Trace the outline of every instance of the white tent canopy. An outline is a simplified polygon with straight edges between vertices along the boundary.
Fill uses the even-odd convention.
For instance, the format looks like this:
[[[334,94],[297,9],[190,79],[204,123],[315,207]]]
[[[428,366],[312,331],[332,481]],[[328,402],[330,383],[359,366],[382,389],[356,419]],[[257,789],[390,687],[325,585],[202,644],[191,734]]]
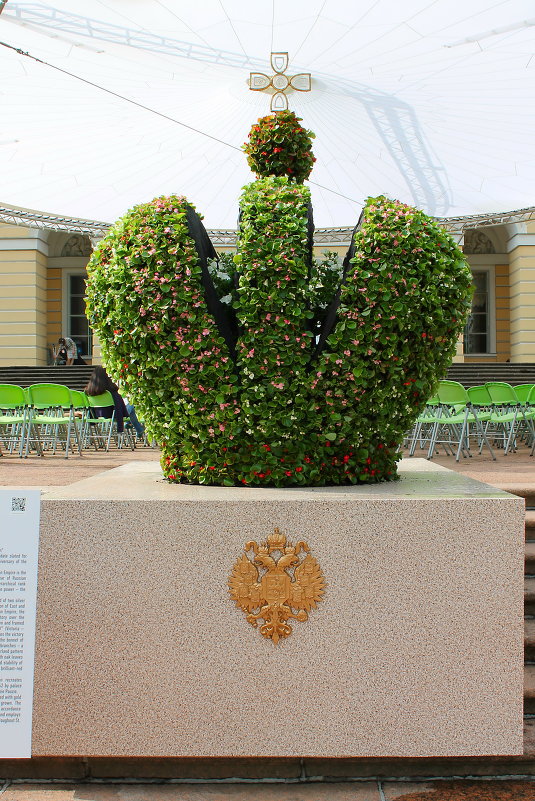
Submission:
[[[289,52],[289,75],[311,72],[311,92],[288,92],[289,105],[316,134],[314,149],[317,161],[310,178],[316,226],[354,225],[365,197],[385,193],[439,216],[471,215],[535,205],[535,14],[532,0],[405,0],[202,0],[196,3],[167,0],[52,0],[42,3],[8,0],[0,16],[0,53],[0,202],[61,214],[111,222],[135,204],[169,192],[186,195],[211,228],[235,228],[241,186],[253,179],[241,147],[253,122],[269,112],[270,95],[247,88],[250,71],[271,75],[270,52]]]

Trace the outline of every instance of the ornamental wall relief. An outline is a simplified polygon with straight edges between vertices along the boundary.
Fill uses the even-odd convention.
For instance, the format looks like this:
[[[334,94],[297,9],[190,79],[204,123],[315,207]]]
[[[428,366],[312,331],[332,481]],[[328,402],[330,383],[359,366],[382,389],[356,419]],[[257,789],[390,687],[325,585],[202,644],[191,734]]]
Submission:
[[[465,230],[464,237],[464,241],[463,252],[466,254],[489,254],[496,253],[496,249],[490,238],[481,230],[473,229]]]
[[[61,251],[61,257],[89,257],[92,252],[92,247],[90,239],[86,236],[79,234],[73,234],[65,243]]]

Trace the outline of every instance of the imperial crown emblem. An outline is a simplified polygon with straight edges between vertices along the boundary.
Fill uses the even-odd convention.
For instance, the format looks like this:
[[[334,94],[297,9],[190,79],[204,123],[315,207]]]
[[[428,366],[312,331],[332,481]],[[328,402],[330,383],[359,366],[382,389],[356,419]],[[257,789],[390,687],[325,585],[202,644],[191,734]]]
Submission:
[[[302,622],[308,620],[308,614],[322,599],[326,584],[319,564],[311,554],[307,542],[299,541],[294,547],[279,529],[275,528],[274,533],[269,535],[260,545],[254,541],[246,542],[245,552],[236,562],[229,580],[230,596],[247,615],[248,622],[256,629],[260,618],[264,621],[259,630],[264,637],[272,639],[275,644],[282,638],[289,637],[293,627],[286,622],[291,618]],[[298,556],[302,553],[306,554],[303,559]],[[252,559],[247,555],[252,550]],[[263,571],[261,577],[259,569]]]

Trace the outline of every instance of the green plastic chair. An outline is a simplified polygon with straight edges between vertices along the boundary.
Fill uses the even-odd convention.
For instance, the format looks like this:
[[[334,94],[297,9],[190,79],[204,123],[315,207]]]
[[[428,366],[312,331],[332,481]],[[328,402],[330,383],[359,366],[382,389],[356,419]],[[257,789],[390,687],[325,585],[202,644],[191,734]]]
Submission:
[[[494,428],[494,436],[502,439],[503,443],[504,455],[516,447],[516,439],[518,432],[518,420],[526,420],[513,386],[505,382],[488,382],[485,384],[493,404],[493,413],[487,427],[487,434]]]
[[[525,418],[529,427],[529,431],[532,445],[530,455],[533,456],[535,449],[535,386],[534,384],[526,399],[526,403],[523,410]]]
[[[87,408],[87,397],[84,392],[76,390],[70,389],[71,401],[74,409],[83,409]]]
[[[426,441],[429,442],[429,428],[433,426],[437,409],[440,404],[437,394],[428,399],[424,409],[419,415],[411,430],[406,433],[404,440],[404,446],[409,448],[409,456],[413,456],[418,444],[422,450]]]
[[[535,394],[531,394],[535,385],[526,383],[514,386],[514,390],[521,405],[521,411],[523,419],[523,423],[519,426],[521,435],[525,432],[528,445],[531,444],[532,438],[535,437],[534,425],[535,409]],[[527,402],[531,395],[532,398],[531,402]]]
[[[519,402],[522,404],[526,404],[531,391],[535,385],[527,383],[523,384],[514,386],[514,390]]]
[[[535,385],[533,385],[531,390],[526,399],[525,407],[529,409],[531,408],[535,410]]]
[[[65,458],[68,458],[73,434],[78,446],[78,450],[81,456],[81,442],[74,412],[70,389],[63,385],[48,383],[34,384],[28,388],[29,408],[28,435],[26,439],[26,456],[28,454],[31,443],[35,443],[38,454],[43,456],[44,450],[51,448],[54,454],[58,444],[65,448]]]
[[[25,387],[24,392],[26,400],[27,407],[30,407],[31,404],[30,399],[29,387]],[[38,403],[34,404],[34,409],[45,409],[47,408],[46,404],[37,404]]]
[[[86,442],[94,445],[95,449],[102,447],[108,452],[110,446],[113,427],[115,420],[115,410],[113,396],[107,391],[95,396],[88,395],[84,393],[88,409],[88,416],[86,422]],[[95,409],[105,408],[110,406],[114,409],[110,418],[97,416],[92,414],[90,410]]]
[[[90,408],[98,408],[113,407],[112,418],[101,418],[88,416],[89,423],[91,427],[96,423],[100,423],[101,434],[104,430],[107,434],[105,449],[108,451],[110,447],[112,435],[115,439],[118,450],[122,448],[126,441],[131,449],[135,450],[135,438],[132,432],[132,428],[128,427],[129,419],[126,414],[123,419],[125,426],[123,432],[117,432],[117,423],[113,395],[109,392],[105,392],[97,396],[86,396]]]
[[[0,442],[7,450],[12,454],[17,446],[19,455],[22,458],[24,451],[27,425],[28,411],[24,390],[19,385],[5,384],[0,384]]]
[[[404,444],[409,450],[409,456],[413,456],[418,444],[422,450],[424,448],[425,442],[429,442],[429,429],[434,425],[435,417],[440,406],[440,402],[437,395],[432,395],[427,402],[424,409],[420,413],[410,431],[405,435]]]
[[[449,453],[455,451],[455,460],[459,461],[461,455],[470,457],[470,439],[475,437],[480,454],[484,445],[487,446],[493,459],[496,458],[486,435],[483,425],[490,413],[482,411],[473,406],[467,391],[459,382],[444,380],[439,383],[437,394],[440,402],[440,412],[436,417],[428,452],[428,459],[432,458],[437,445],[442,444]]]
[[[477,409],[491,409],[492,405],[492,400],[486,386],[484,385],[480,385],[467,388],[467,393],[471,404]]]
[[[77,418],[80,435],[81,448],[83,448],[86,441],[87,429],[87,422],[89,415],[89,405],[85,392],[71,389],[70,391],[71,401],[74,411],[75,418]]]
[[[488,391],[494,406],[507,407],[515,407],[519,405],[519,400],[516,394],[515,390],[511,384],[504,382],[486,382],[485,385]]]

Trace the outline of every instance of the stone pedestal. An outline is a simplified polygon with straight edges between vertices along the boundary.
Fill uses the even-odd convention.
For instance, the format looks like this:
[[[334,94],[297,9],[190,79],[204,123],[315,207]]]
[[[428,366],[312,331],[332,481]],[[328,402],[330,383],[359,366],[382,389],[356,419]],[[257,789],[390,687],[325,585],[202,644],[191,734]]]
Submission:
[[[187,487],[164,483],[157,463],[134,463],[43,495],[38,605],[33,755],[318,757],[511,755],[522,753],[523,611],[523,500],[421,460],[411,460],[402,467],[402,481],[370,487],[281,490]],[[305,623],[293,621],[293,633],[277,645],[263,638],[229,597],[227,580],[247,540],[264,540],[277,526],[293,542],[307,540],[328,584],[324,598]]]

